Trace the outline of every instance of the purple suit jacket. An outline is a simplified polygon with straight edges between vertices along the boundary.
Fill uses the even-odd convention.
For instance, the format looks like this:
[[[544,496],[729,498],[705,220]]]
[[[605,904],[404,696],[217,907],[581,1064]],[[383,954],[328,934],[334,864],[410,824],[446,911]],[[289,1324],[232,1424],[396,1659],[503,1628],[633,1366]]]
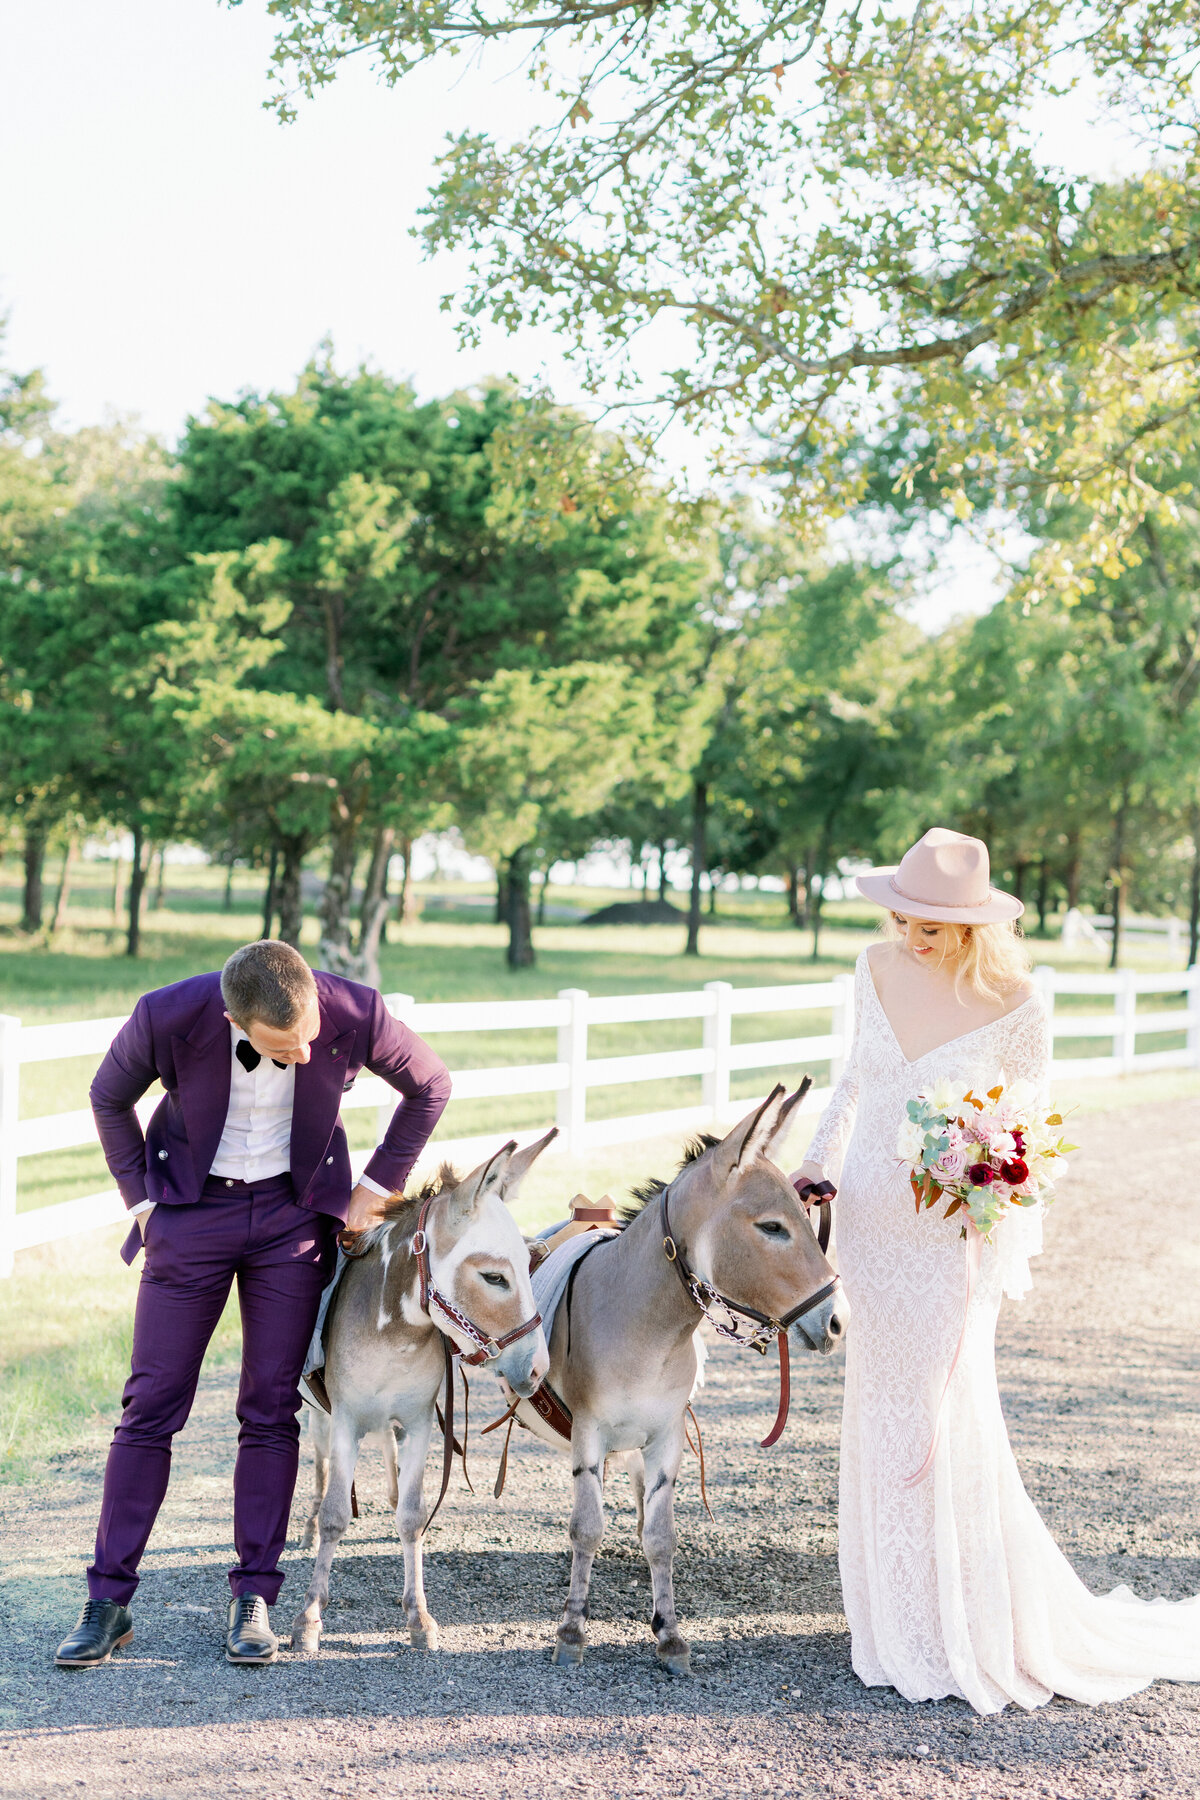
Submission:
[[[107,1164],[128,1208],[147,1200],[182,1206],[197,1201],[217,1153],[228,1109],[231,1069],[230,1030],[216,972],[187,979],[144,995],[113,1042],[91,1086],[90,1099]],[[327,973],[315,972],[321,1024],[307,1064],[297,1065],[291,1137],[291,1174],[297,1201],[308,1208],[345,1220],[352,1183],[347,1140],[340,1116],[341,1099],[365,1066],[404,1096],[365,1171],[382,1186],[400,1191],[448,1102],[451,1084],[445,1065],[425,1043],[389,1014],[378,991]],[[157,1078],[167,1091],[144,1135],[133,1107]]]

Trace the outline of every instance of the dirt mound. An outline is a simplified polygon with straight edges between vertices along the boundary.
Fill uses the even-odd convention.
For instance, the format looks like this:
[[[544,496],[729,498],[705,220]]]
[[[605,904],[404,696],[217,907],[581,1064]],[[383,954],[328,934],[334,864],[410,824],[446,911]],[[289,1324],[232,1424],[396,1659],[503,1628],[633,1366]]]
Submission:
[[[579,922],[585,925],[614,924],[631,924],[682,923],[686,916],[682,910],[668,902],[656,899],[614,903],[589,914]]]

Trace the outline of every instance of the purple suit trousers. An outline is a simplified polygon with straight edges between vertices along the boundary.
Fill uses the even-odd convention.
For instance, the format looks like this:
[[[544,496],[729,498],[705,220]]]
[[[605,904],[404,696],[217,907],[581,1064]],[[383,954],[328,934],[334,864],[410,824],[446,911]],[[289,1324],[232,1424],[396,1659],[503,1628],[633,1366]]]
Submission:
[[[138,1584],[138,1567],[168,1483],[172,1438],[189,1416],[205,1351],[236,1278],[243,1336],[242,1369],[236,1409],[240,1427],[234,1477],[234,1538],[237,1561],[228,1574],[233,1595],[252,1591],[273,1605],[283,1580],[277,1564],[284,1548],[298,1463],[298,1383],[324,1285],[333,1271],[337,1220],[296,1203],[290,1174],[251,1184],[210,1177],[192,1205],[158,1204],[146,1226],[145,1263],[136,1305],[131,1373],[123,1395],[123,1412],[109,1452],[94,1562],[87,1572],[90,1594],[128,1604]]]

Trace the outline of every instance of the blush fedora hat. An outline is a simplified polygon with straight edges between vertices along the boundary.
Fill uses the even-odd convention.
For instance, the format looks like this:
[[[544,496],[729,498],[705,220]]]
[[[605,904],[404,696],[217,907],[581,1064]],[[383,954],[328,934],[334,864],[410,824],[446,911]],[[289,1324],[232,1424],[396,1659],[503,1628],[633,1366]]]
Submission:
[[[925,833],[896,866],[879,868],[856,878],[857,890],[874,903],[915,918],[939,922],[979,924],[1014,920],[1024,912],[1023,903],[1013,895],[991,887],[988,849],[982,841],[945,828],[934,827]]]

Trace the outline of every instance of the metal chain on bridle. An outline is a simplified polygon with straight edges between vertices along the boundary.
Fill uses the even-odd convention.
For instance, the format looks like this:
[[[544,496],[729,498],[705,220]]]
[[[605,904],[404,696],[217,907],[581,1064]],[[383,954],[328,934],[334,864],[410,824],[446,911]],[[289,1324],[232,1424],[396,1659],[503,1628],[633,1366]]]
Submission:
[[[787,1341],[788,1330],[832,1296],[841,1285],[838,1274],[778,1319],[728,1297],[692,1269],[671,1230],[669,1207],[671,1183],[661,1191],[660,1204],[664,1251],[690,1298],[718,1335],[738,1345],[765,1355],[773,1338],[777,1345],[780,1364],[780,1400],[775,1424],[761,1446],[772,1447],[782,1434],[790,1407],[790,1362]],[[831,1226],[831,1202],[835,1191],[829,1183],[805,1184],[806,1192],[816,1197],[819,1207],[818,1244],[823,1254],[829,1245]],[[720,1308],[726,1316],[722,1320],[713,1309]],[[739,1322],[744,1320],[751,1323],[749,1331]]]

